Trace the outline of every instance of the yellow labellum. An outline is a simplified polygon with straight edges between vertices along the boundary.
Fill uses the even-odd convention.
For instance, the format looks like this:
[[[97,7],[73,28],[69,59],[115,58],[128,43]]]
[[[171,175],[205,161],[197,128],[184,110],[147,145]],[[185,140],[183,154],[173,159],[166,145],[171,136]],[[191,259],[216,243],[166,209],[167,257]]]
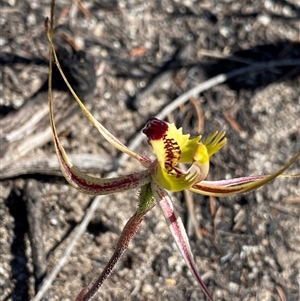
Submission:
[[[226,143],[225,134],[220,135],[216,132],[203,143],[200,142],[201,136],[190,139],[190,134],[182,134],[182,128],[177,129],[175,125],[155,118],[152,118],[147,124],[143,131],[143,132],[148,138],[148,142],[153,148],[153,152],[156,156],[157,160],[153,162],[151,167],[149,170],[155,182],[162,187],[168,190],[175,191],[180,191],[191,187],[192,185],[205,179],[209,170],[209,157],[216,152]],[[177,167],[179,163],[191,164],[191,167],[186,171],[180,171]]]

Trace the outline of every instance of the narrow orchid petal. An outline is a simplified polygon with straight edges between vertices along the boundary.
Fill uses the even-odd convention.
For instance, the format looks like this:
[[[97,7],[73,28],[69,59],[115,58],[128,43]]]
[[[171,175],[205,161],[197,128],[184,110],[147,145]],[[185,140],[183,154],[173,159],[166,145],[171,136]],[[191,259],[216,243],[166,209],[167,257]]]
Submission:
[[[58,137],[55,125],[53,113],[53,102],[51,89],[51,85],[49,82],[49,91],[48,95],[50,116],[50,122],[53,133],[54,141],[55,146],[57,155],[61,168],[62,172],[69,183],[76,188],[81,191],[85,193],[93,195],[108,194],[135,188],[143,186],[145,184],[150,182],[151,178],[147,170],[130,174],[131,175],[122,176],[114,178],[104,179],[94,177],[87,175],[79,170],[77,167],[72,164],[67,155]],[[52,68],[50,63],[49,77],[51,77]]]
[[[143,166],[148,167],[150,163],[150,159],[142,156],[134,152],[129,149],[120,141],[113,135],[100,123],[96,120],[90,112],[85,106],[75,92],[69,83],[62,70],[58,59],[56,53],[55,48],[52,41],[51,35],[52,34],[48,33],[48,38],[51,48],[52,54],[53,52],[55,62],[68,88],[72,94],[74,98],[84,113],[90,121],[97,129],[99,132],[109,143],[120,151],[126,154],[139,161]]]
[[[210,300],[214,300],[211,295],[206,286],[202,280],[196,268],[195,262],[194,262],[188,239],[185,229],[181,220],[174,210],[171,199],[165,190],[161,189],[155,182],[152,182],[152,188],[153,194],[157,202],[160,206],[163,212],[165,218],[167,222],[172,235],[177,245],[189,268],[192,273],[203,291]]]
[[[235,178],[226,180],[208,181],[202,181],[201,184],[210,185],[220,186],[224,187],[237,185],[251,182],[262,179],[266,178],[269,175],[252,175],[254,176],[250,176]]]
[[[202,181],[201,184],[209,185],[220,186],[226,187],[231,186],[242,184],[252,182],[259,180],[264,179],[270,175],[251,175],[253,176],[249,176],[236,178],[226,180],[208,181]],[[300,178],[300,175],[292,175],[286,174],[282,174],[277,177],[280,178]]]
[[[188,189],[192,192],[204,195],[211,196],[220,197],[224,197],[234,195],[239,193],[242,191],[243,187],[242,188],[238,186],[228,187],[220,186],[211,184],[207,184],[203,181],[199,183],[192,186],[192,187]]]
[[[128,175],[121,176],[113,178],[104,179],[90,176],[80,171],[77,167],[72,164],[67,155],[63,147],[58,138],[54,122],[52,101],[50,98],[49,102],[50,106],[50,113],[51,125],[53,132],[55,146],[57,155],[61,168],[62,172],[69,183],[74,187],[82,192],[93,195],[101,195],[113,193],[127,190],[143,186],[145,184],[150,182],[151,178],[147,170],[142,171],[133,173]]]
[[[189,190],[193,192],[205,195],[221,197],[235,195],[235,194],[249,192],[258,188],[278,177],[294,177],[287,175],[282,175],[282,173],[292,165],[300,156],[300,150],[288,163],[276,172],[270,175],[262,175],[245,177],[228,180],[214,181],[203,181],[199,183],[193,185]],[[300,177],[299,175],[295,177]]]

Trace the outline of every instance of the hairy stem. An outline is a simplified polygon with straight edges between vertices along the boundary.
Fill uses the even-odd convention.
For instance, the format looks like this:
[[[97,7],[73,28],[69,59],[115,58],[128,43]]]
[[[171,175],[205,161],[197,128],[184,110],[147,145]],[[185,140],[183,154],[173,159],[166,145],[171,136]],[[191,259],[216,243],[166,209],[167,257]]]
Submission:
[[[114,253],[102,272],[97,278],[94,282],[83,288],[76,298],[76,301],[88,301],[92,299],[92,298],[97,292],[104,282],[108,277],[112,271],[112,270],[123,254],[128,247],[129,243],[133,237],[136,233],[146,213],[145,211],[141,214],[136,212],[128,221],[125,226],[117,243],[116,249]]]

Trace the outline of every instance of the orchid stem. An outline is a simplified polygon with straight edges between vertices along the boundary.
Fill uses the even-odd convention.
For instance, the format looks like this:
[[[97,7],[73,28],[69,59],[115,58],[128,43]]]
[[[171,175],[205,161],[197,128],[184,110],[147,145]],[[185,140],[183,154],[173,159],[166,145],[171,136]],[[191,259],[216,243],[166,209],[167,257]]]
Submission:
[[[128,247],[129,243],[133,237],[136,233],[146,213],[142,214],[138,214],[137,211],[128,221],[125,226],[119,239],[117,243],[116,249],[108,263],[102,272],[94,282],[83,288],[76,298],[76,301],[87,301],[91,300],[93,296],[94,296],[111,273],[114,267]]]
[[[147,185],[142,186],[141,191],[139,197],[139,206],[137,210],[133,216],[129,219],[125,226],[117,243],[116,249],[108,263],[102,272],[94,282],[93,280],[90,284],[83,288],[74,301],[87,301],[91,300],[111,273],[114,267],[120,259],[128,247],[131,240],[134,236],[138,230],[140,225],[144,218],[147,212],[155,205],[153,196],[150,184],[145,184]]]

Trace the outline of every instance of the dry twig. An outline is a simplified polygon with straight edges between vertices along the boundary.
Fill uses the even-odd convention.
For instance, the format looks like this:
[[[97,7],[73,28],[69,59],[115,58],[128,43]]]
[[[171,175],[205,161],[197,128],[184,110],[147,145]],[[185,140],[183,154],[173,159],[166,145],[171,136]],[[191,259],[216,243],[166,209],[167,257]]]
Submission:
[[[14,164],[5,168],[0,167],[0,180],[15,177],[22,175],[31,174],[40,174],[47,175],[62,176],[59,164],[56,155],[47,156],[45,155],[30,155],[22,158],[18,160],[18,164]],[[71,154],[70,157],[72,161],[79,169],[85,172],[95,173],[104,172],[108,172],[116,169],[116,165],[113,158],[107,155],[89,154]]]
[[[46,254],[45,252],[42,225],[42,202],[38,184],[36,180],[31,179],[26,182],[24,190],[24,200],[26,204],[28,224],[29,224],[29,236],[31,247],[32,257],[34,269],[35,285],[35,291],[38,291],[44,277],[46,273],[47,268],[46,261]],[[43,299],[44,301],[48,300],[48,296],[49,295],[45,294]]]

